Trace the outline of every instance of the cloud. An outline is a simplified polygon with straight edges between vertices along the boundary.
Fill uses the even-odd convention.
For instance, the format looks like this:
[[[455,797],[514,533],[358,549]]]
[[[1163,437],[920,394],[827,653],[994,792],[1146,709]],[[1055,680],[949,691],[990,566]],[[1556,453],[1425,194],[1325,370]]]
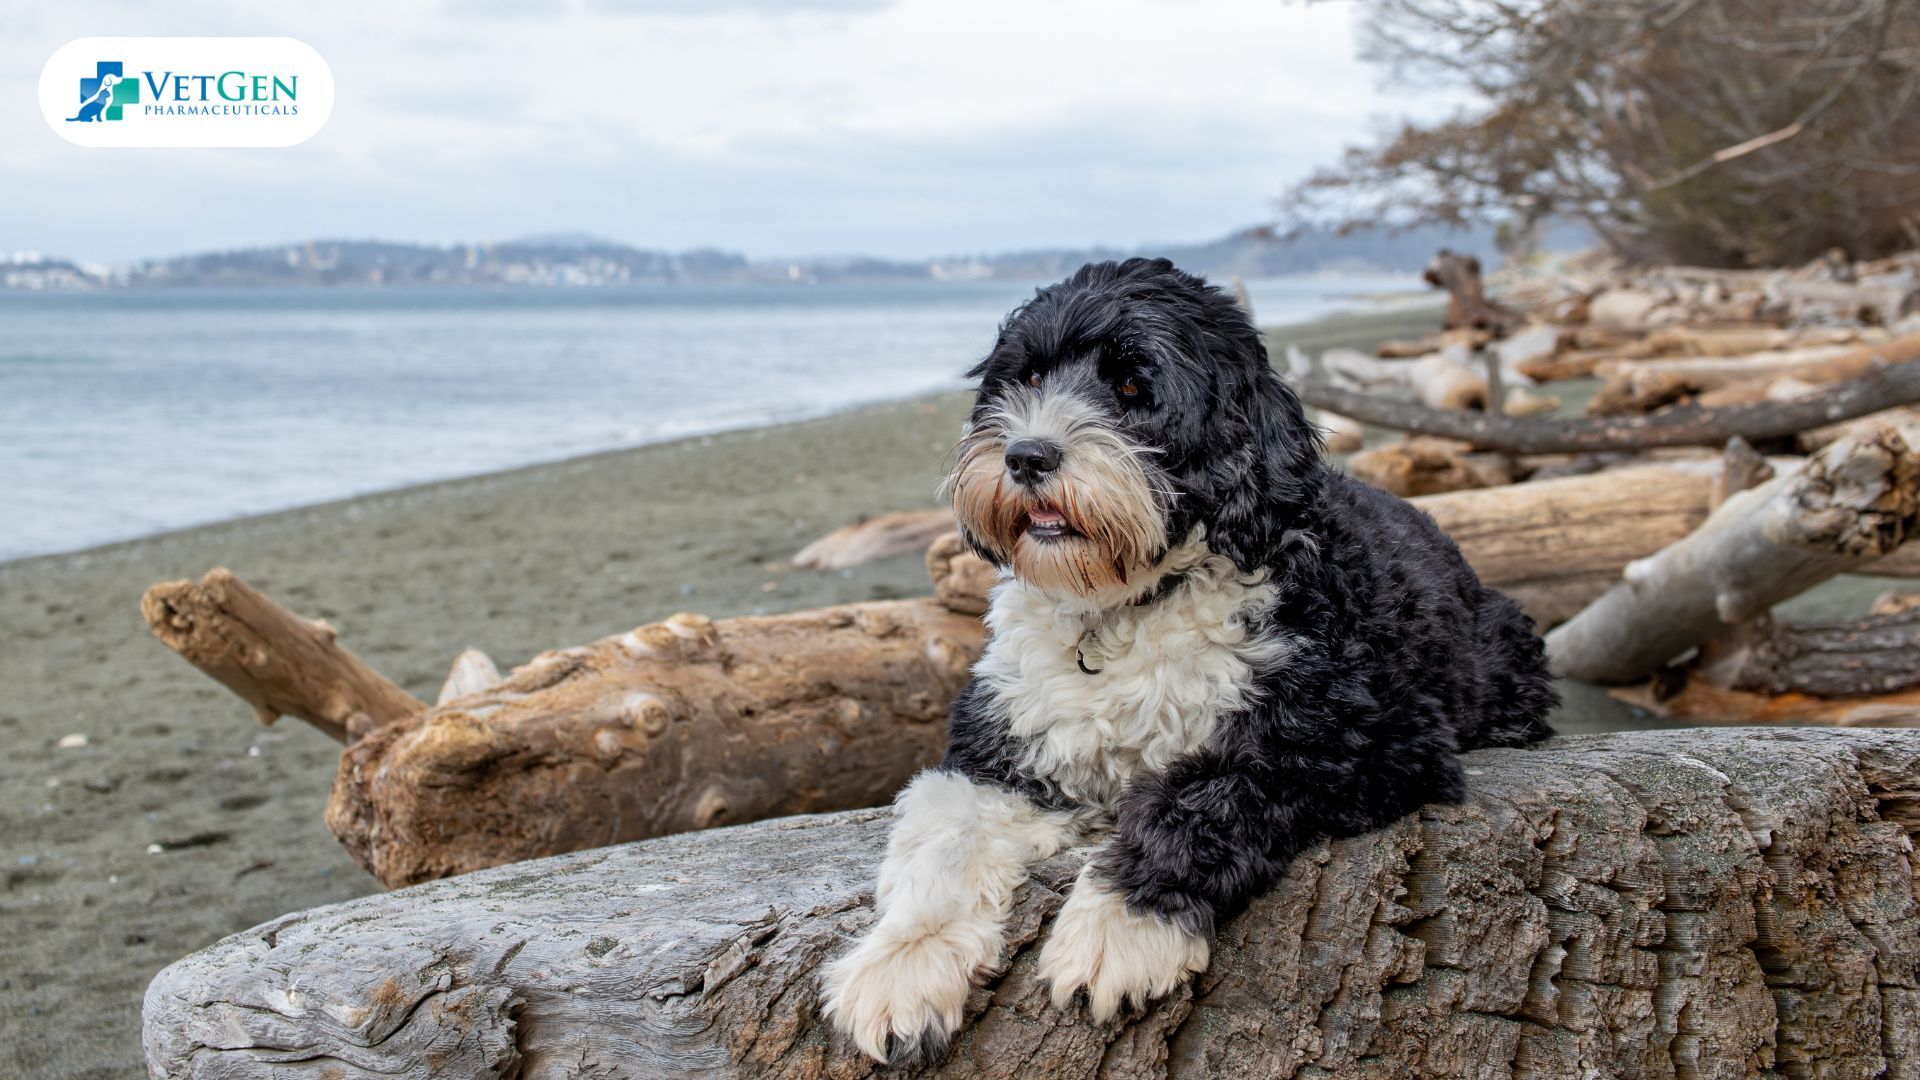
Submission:
[[[720,246],[759,255],[830,251],[902,256],[997,248],[1198,239],[1262,218],[1279,188],[1357,137],[1386,105],[1353,55],[1348,6],[1277,4],[1269,0],[976,0],[822,1],[447,0],[434,8],[364,1],[266,8],[233,0],[159,6],[79,0],[38,11],[0,43],[0,93],[20,107],[0,111],[0,186],[14,224],[0,244],[110,260],[326,235],[451,241],[553,230],[589,231],[650,247]],[[340,94],[330,126],[306,146],[280,151],[87,151],[48,133],[31,105],[39,67],[56,46],[76,36],[178,32],[294,35],[317,47],[334,69]]]

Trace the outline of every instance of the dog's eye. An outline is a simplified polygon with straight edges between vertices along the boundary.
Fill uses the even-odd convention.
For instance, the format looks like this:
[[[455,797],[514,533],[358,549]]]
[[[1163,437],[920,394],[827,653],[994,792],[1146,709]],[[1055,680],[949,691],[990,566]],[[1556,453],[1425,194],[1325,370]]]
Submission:
[[[1140,392],[1141,387],[1136,379],[1129,377],[1121,382],[1118,387],[1118,391],[1121,396],[1128,398],[1136,397]]]
[[[1027,381],[1032,386],[1037,388],[1041,386],[1042,378],[1039,372],[1036,370],[1029,374]]]

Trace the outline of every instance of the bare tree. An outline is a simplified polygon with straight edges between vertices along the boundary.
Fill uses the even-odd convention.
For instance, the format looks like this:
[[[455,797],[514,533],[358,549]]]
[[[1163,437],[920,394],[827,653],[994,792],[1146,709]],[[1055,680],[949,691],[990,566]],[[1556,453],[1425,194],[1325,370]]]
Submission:
[[[1712,265],[1764,265],[1808,259],[1836,246],[1861,259],[1920,244],[1920,0],[1357,0],[1364,13],[1362,55],[1400,79],[1467,88],[1483,103],[1435,124],[1406,123],[1373,146],[1357,147],[1289,192],[1284,202],[1297,220],[1346,226],[1499,220],[1526,229],[1553,216],[1582,220],[1624,254]]]

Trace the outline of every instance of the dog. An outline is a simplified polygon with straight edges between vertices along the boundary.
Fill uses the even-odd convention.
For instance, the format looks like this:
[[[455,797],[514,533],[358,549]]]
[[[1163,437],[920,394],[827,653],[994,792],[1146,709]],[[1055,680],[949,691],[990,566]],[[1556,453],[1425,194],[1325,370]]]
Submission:
[[[1528,745],[1552,734],[1545,718],[1557,701],[1533,624],[1511,599],[1480,583],[1453,543],[1416,507],[1332,469],[1297,397],[1271,367],[1258,330],[1230,296],[1161,259],[1090,264],[1012,311],[977,368],[978,395],[946,485],[967,546],[1002,570],[985,617],[990,637],[951,713],[945,758],[902,790],[876,890],[877,919],[865,937],[824,971],[824,1014],[870,1056],[885,1061],[937,1054],[961,1024],[969,989],[1000,962],[1013,893],[1034,863],[1095,836],[1101,842],[1073,885],[1037,961],[1056,1007],[1069,1008],[1082,990],[1096,1022],[1171,992],[1208,965],[1213,931],[1275,883],[1298,854],[1324,838],[1365,834],[1430,803],[1463,798],[1462,751]]]

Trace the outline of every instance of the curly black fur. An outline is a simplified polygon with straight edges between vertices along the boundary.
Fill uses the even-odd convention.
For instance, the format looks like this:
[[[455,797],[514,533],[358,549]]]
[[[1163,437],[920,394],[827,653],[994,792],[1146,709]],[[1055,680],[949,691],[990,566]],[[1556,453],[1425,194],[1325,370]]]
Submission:
[[[980,379],[977,419],[1010,387],[1073,367],[1112,388],[1132,379],[1133,395],[1112,394],[1110,422],[1136,443],[1154,449],[1154,481],[1174,493],[1165,511],[1169,538],[1203,525],[1207,544],[1246,573],[1265,571],[1280,597],[1254,632],[1292,638],[1286,660],[1258,673],[1257,704],[1220,722],[1205,747],[1161,771],[1136,775],[1114,808],[1116,833],[1096,867],[1139,910],[1151,910],[1193,932],[1207,933],[1270,886],[1302,850],[1326,836],[1349,836],[1381,827],[1427,803],[1459,800],[1464,792],[1458,753],[1479,747],[1527,745],[1552,734],[1544,719],[1556,702],[1532,623],[1509,598],[1481,584],[1451,541],[1417,508],[1325,466],[1320,439],[1296,397],[1271,368],[1259,332],[1229,296],[1163,259],[1088,265],[1011,313],[990,355],[971,374]],[[975,682],[954,704],[945,767],[1058,807],[1066,798],[1044,778],[1027,775],[992,692]]]

